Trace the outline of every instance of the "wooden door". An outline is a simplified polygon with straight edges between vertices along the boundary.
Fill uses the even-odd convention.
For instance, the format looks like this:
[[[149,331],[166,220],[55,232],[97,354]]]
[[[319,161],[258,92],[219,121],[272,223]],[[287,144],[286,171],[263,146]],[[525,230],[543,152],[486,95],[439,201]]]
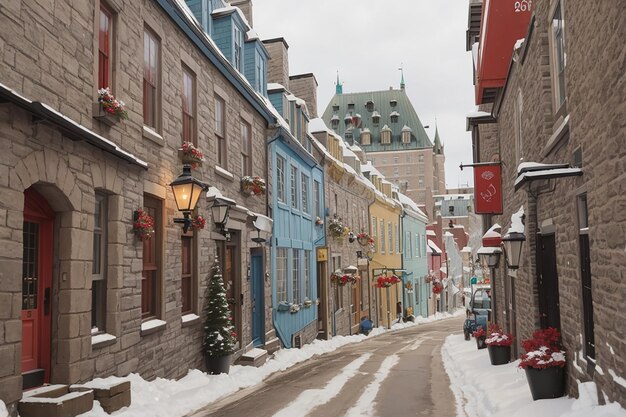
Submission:
[[[252,340],[255,347],[263,344],[264,328],[264,285],[263,260],[262,251],[258,250],[252,250],[251,253],[251,309],[252,331]]]
[[[236,246],[227,244],[224,251],[223,270],[223,276],[227,299],[232,319],[232,324],[237,335],[237,339],[240,343],[239,346],[241,346],[241,309],[243,294],[240,294],[239,284],[238,251]]]
[[[540,323],[542,328],[553,327],[560,330],[560,304],[558,279],[556,259],[555,234],[549,234],[547,235],[540,235],[538,241],[538,252],[537,261],[539,300]]]
[[[23,235],[22,314],[22,372],[24,376],[24,389],[42,385],[50,380],[51,300],[53,233],[53,225],[54,213],[45,199],[32,188],[25,192]]]

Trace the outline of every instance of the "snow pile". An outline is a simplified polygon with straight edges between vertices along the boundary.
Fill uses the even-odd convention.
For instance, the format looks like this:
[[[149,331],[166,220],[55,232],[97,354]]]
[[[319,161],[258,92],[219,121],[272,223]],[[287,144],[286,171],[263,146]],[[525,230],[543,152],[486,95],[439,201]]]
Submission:
[[[457,416],[478,417],[589,417],[626,417],[626,411],[617,402],[599,406],[596,394],[596,387],[594,382],[578,383],[579,399],[565,397],[548,400],[533,401],[523,369],[518,368],[519,360],[505,365],[494,366],[490,364],[488,353],[484,350],[477,350],[474,341],[465,341],[463,335],[451,335],[446,338],[442,351],[444,366],[451,382],[451,388],[457,400]]]
[[[4,402],[1,399],[0,401],[0,417],[8,417],[9,415]]]

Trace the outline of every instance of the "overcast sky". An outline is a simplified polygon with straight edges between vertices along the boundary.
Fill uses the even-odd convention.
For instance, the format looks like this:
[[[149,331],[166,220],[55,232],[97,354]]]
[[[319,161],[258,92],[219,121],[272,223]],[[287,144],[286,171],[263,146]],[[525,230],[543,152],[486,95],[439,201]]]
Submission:
[[[465,131],[465,115],[474,110],[471,53],[465,51],[465,32],[467,28],[468,0],[253,0],[253,26],[263,40],[283,36],[289,45],[290,75],[313,72],[318,82],[318,113],[321,115],[334,94],[337,70],[345,93],[352,92],[384,90],[392,86],[398,90],[401,76],[399,69],[403,65],[407,93],[423,125],[430,125],[429,136],[434,139],[436,117],[440,136],[445,147],[446,163],[446,187],[451,188],[473,182],[471,169],[459,170],[460,163],[471,163],[471,134]]]

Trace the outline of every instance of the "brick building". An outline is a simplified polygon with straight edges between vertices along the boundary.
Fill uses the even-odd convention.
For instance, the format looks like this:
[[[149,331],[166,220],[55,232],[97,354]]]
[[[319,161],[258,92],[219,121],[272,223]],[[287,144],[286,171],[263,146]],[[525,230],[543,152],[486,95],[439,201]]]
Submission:
[[[276,342],[271,319],[271,283],[265,279],[267,250],[250,240],[258,235],[253,221],[268,211],[265,197],[241,193],[240,178],[249,174],[267,178],[266,146],[267,128],[276,121],[253,78],[247,79],[234,69],[234,58],[219,50],[181,1],[167,0],[129,2],[105,0],[93,2],[56,1],[54,8],[36,1],[0,5],[0,142],[0,344],[0,398],[12,408],[24,389],[45,382],[74,383],[115,374],[139,373],[145,378],[183,376],[190,367],[202,368],[200,315],[206,277],[218,252],[232,302],[240,353],[253,345]],[[169,185],[182,171],[179,149],[184,139],[194,143],[205,153],[205,162],[192,173],[234,202],[227,225],[232,237],[228,242],[209,216],[211,199],[200,198],[197,212],[208,218],[206,229],[184,233],[173,218],[180,217]],[[127,105],[128,121],[99,116],[98,89],[107,86]],[[142,208],[154,217],[154,237],[141,243],[133,234],[133,212]],[[261,51],[260,40],[245,39],[245,45]]]
[[[620,2],[587,3],[558,0],[515,3],[527,5],[516,13],[512,1],[509,9],[480,9],[490,3],[471,0],[467,47],[475,51],[477,103],[482,111],[468,116],[468,130],[472,130],[474,162],[501,161],[504,209],[502,215],[486,219],[486,224],[500,223],[504,235],[510,224],[511,215],[523,206],[526,215],[525,232],[522,260],[518,270],[508,270],[502,261],[495,277],[496,293],[501,294],[495,307],[497,320],[513,332],[517,340],[516,354],[521,340],[528,338],[536,328],[559,327],[567,356],[567,391],[577,396],[577,381],[595,381],[601,399],[626,404],[626,386],[620,382],[626,375],[623,308],[626,233],[625,158],[623,150],[626,128],[621,121],[626,110],[626,87],[622,44],[624,35],[623,6]],[[500,60],[503,43],[509,60]]]

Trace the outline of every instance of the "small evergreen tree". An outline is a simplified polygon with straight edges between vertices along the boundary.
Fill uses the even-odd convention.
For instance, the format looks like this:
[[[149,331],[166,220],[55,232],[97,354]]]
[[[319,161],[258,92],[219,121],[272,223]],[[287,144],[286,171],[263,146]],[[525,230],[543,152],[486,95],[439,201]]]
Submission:
[[[236,334],[233,327],[221,272],[217,257],[211,270],[211,276],[207,287],[205,305],[203,310],[204,322],[203,353],[207,356],[220,357],[232,354],[234,350]]]

